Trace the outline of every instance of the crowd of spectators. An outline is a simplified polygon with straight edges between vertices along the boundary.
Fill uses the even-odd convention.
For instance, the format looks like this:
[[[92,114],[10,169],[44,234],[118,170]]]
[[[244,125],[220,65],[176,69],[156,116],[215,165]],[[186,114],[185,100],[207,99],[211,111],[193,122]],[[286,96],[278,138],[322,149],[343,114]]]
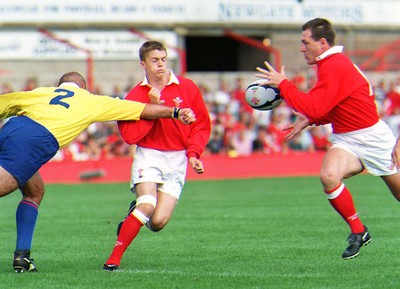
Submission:
[[[293,139],[288,141],[284,139],[288,132],[283,129],[288,127],[295,119],[291,109],[283,103],[273,110],[269,111],[258,111],[251,108],[245,101],[245,90],[247,86],[242,77],[237,77],[233,83],[221,80],[218,89],[211,91],[208,86],[202,83],[198,84],[209,111],[212,124],[212,131],[205,154],[224,154],[231,157],[242,156],[248,156],[252,154],[285,154],[295,151],[306,151],[310,152],[327,150],[330,145],[329,139],[330,125],[309,127]],[[120,136],[116,122],[107,122],[103,123],[94,123],[86,130],[72,143],[59,151],[53,161],[69,160],[80,161],[104,159],[133,156],[134,146],[127,145]],[[396,137],[400,134],[400,76],[396,79],[388,82],[381,80],[374,86],[374,90],[378,111],[382,119],[386,121],[392,129]],[[308,91],[313,84],[313,78],[296,72],[291,79],[301,90]],[[22,90],[31,90],[38,86],[36,78],[28,78]],[[116,85],[111,96],[123,98],[126,92]],[[2,93],[13,92],[13,87],[5,82],[2,86]],[[96,88],[95,94],[103,94],[100,88]]]
[[[306,151],[310,152],[327,150],[330,146],[329,137],[331,130],[330,125],[316,126],[309,127],[291,140],[284,140],[288,132],[284,130],[294,121],[294,115],[291,109],[283,103],[272,111],[256,111],[246,104],[244,96],[246,85],[240,77],[235,80],[230,90],[227,83],[221,82],[218,91],[210,92],[205,85],[200,85],[212,119],[212,134],[207,147],[207,153],[216,154],[224,153],[230,156],[244,156],[256,153],[269,154],[279,153],[284,154],[295,151]],[[381,118],[387,122],[397,138],[400,133],[400,76],[399,78],[389,81],[381,80],[373,87],[378,111]],[[299,72],[293,74],[292,80],[301,91],[309,91],[316,80],[312,77]]]

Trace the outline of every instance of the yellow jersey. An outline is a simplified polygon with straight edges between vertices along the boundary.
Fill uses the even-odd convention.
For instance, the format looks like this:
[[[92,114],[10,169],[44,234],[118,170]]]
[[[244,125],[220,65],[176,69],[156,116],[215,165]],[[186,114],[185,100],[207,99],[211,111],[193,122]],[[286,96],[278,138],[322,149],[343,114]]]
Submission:
[[[0,118],[7,118],[13,116],[20,116],[24,115],[39,123],[50,131],[58,141],[60,147],[67,145],[93,122],[98,122],[122,120],[139,120],[145,105],[144,103],[130,101],[103,95],[95,95],[79,87],[73,83],[65,83],[57,87],[40,87],[31,91],[17,92],[0,95]]]

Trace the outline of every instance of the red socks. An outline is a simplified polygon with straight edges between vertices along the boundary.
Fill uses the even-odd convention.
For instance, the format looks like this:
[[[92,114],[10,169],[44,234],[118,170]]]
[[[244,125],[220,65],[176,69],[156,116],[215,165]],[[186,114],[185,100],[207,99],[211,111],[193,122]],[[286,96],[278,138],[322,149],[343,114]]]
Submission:
[[[130,214],[123,223],[118,237],[113,250],[109,258],[105,264],[111,265],[110,264],[120,265],[121,259],[124,253],[130,244],[137,235],[143,225],[136,217]]]
[[[349,190],[345,187],[342,182],[338,187],[330,191],[324,191],[327,195],[329,201],[332,206],[342,217],[346,221],[350,227],[352,233],[357,234],[355,233],[360,233],[364,231],[364,226],[359,218],[355,208],[351,194]]]

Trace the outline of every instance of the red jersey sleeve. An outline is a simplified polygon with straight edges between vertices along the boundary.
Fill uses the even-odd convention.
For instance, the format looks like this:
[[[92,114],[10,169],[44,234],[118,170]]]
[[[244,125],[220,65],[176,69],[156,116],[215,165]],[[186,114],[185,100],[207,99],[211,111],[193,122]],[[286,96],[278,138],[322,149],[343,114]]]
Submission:
[[[192,124],[189,136],[188,143],[186,150],[187,157],[194,157],[199,158],[204,151],[209,139],[211,131],[211,123],[209,113],[204,102],[203,98],[199,89],[191,80],[179,78],[182,83],[181,88],[186,94],[190,94],[192,101],[191,107],[194,112],[196,116],[196,121]]]

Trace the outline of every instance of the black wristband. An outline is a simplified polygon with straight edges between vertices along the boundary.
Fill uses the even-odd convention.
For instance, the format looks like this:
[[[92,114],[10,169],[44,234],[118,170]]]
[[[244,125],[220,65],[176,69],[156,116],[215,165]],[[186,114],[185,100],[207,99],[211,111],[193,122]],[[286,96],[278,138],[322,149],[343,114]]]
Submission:
[[[179,116],[179,113],[181,109],[176,107],[175,106],[173,112],[172,116],[173,118],[177,118],[178,120]]]

